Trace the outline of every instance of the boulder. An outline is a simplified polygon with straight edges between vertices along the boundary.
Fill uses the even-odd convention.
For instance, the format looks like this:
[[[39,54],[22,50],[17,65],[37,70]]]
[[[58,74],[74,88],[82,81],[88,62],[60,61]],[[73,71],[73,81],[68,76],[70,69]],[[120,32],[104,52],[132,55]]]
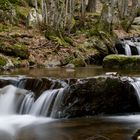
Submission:
[[[85,67],[86,65],[85,61],[84,60],[79,58],[77,58],[73,59],[71,62],[70,60],[70,64],[72,64],[76,67]]]
[[[29,52],[28,48],[24,45],[20,44],[8,45],[0,44],[0,49],[1,53],[3,53],[7,55],[12,56],[20,57],[22,59],[27,59],[29,56]]]
[[[120,69],[139,69],[140,67],[140,57],[139,55],[131,56],[121,55],[117,55],[113,54],[115,55],[109,55],[104,58],[103,63],[103,68],[107,68]]]
[[[66,88],[64,92],[64,96],[61,102],[61,106],[58,111],[60,116],[60,111],[61,113],[61,117],[65,117],[70,118],[74,117],[89,116],[100,114],[111,114],[124,113],[128,113],[139,112],[140,107],[139,106],[136,95],[134,94],[134,90],[131,85],[128,81],[127,79],[122,79],[118,77],[110,76],[111,77],[107,76],[108,77],[99,77],[84,79],[78,80],[74,82],[68,87]]]
[[[93,38],[92,40],[91,38],[88,42],[90,43],[91,46],[91,43],[93,47],[98,50],[101,54],[105,56],[106,55],[109,53],[108,50],[107,46],[105,44],[102,40],[100,40],[97,38]]]
[[[140,17],[136,17],[133,22],[134,25],[140,25]]]
[[[11,60],[8,58],[2,55],[0,55],[0,69],[5,70],[7,70],[13,68],[14,66]]]
[[[36,26],[37,25],[42,22],[43,18],[42,20],[42,15],[37,12],[35,8],[32,8],[27,17],[27,26],[32,27]]]

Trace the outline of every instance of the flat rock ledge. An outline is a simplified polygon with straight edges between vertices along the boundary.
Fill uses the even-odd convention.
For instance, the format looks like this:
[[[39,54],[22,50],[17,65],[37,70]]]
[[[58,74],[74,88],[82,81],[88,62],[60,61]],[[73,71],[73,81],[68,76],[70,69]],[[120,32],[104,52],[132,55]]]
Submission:
[[[112,54],[114,55],[109,55],[104,58],[103,63],[103,68],[107,68],[118,69],[139,69],[140,67],[140,56],[138,55],[132,56],[120,55]]]

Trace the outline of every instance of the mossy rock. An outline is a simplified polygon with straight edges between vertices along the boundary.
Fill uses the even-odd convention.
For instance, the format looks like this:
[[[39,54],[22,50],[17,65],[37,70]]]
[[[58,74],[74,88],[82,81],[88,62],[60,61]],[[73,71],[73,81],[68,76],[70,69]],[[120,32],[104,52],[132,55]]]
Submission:
[[[103,61],[103,67],[106,68],[121,69],[129,69],[127,68],[132,69],[139,69],[140,67],[140,56],[134,56],[118,55],[109,55],[105,57]]]
[[[70,63],[75,65],[75,67],[85,67],[86,65],[86,64],[84,60],[79,58],[74,58],[76,59],[73,59]]]
[[[106,56],[108,53],[108,49],[104,42],[103,41],[98,39],[99,38],[92,38],[94,39],[90,39],[89,42],[92,43],[94,48],[99,51],[102,55]]]
[[[27,59],[29,57],[29,53],[28,49],[25,45],[19,44],[15,44],[12,46],[7,46],[9,45],[6,46],[2,44],[0,44],[0,51],[5,54],[8,55],[12,56],[19,57],[22,59]]]

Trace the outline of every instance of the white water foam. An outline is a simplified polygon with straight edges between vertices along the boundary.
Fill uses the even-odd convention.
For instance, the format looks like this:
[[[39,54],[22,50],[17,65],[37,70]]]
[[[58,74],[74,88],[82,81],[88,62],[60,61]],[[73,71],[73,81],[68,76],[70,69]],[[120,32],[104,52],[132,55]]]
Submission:
[[[140,101],[140,81],[138,80],[139,81],[131,82],[131,84],[134,88],[137,96]]]
[[[9,135],[9,136],[11,140],[15,140],[15,137],[18,131],[22,128],[32,124],[40,124],[50,122],[54,120],[50,118],[37,117],[29,115],[8,115],[6,116],[0,116],[0,132],[4,133],[2,132],[4,132]],[[2,140],[1,137],[0,140]]]
[[[125,53],[127,56],[131,56],[132,55],[131,52],[130,46],[127,44],[125,44],[124,49],[125,49]]]
[[[32,124],[37,124],[46,123],[54,120],[55,119],[45,117],[41,117],[45,114],[43,114],[46,110],[45,111],[46,107],[50,106],[55,94],[57,94],[59,90],[55,90],[45,91],[44,94],[41,95],[38,100],[34,103],[34,98],[33,93],[26,90],[20,89],[15,87],[11,85],[9,85],[1,89],[0,90],[0,140],[4,140],[2,139],[4,138],[1,139],[1,134],[7,134],[8,138],[8,140],[15,140],[15,137],[18,131],[22,128]],[[29,111],[30,112],[34,112],[33,113],[32,115],[29,115]],[[34,113],[36,116],[37,113],[39,117],[33,116]],[[16,112],[18,108],[19,108],[19,112]],[[28,115],[22,115],[24,114],[28,114]],[[49,110],[48,108],[47,111]],[[45,104],[45,108],[44,106]]]
[[[0,94],[1,92],[0,97],[0,115],[13,114],[15,113],[15,108],[14,103],[15,103],[14,99],[15,101],[15,95],[17,88],[11,85],[10,85],[8,86],[7,86],[0,90]]]

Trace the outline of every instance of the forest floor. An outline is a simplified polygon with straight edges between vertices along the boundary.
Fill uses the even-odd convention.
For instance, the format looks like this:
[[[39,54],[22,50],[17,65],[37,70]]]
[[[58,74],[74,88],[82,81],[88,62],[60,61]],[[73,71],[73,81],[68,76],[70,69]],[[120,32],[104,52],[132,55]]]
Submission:
[[[16,56],[8,55],[8,58],[14,58],[14,63],[16,59],[20,60],[17,66],[22,67],[28,67],[30,62],[32,66],[43,66],[47,67],[64,66],[68,64],[73,64],[76,66],[84,66],[89,63],[84,60],[88,60],[88,58],[97,54],[98,54],[98,51],[92,47],[87,42],[91,38],[87,36],[85,32],[81,31],[75,34],[71,34],[70,36],[73,42],[74,46],[69,44],[66,46],[61,45],[54,41],[50,40],[47,39],[44,35],[44,33],[39,30],[34,28],[30,29],[22,25],[20,26],[11,26],[11,27],[0,24],[3,29],[0,32],[0,42],[4,42],[4,44],[12,45],[14,43],[22,44],[26,45],[28,49],[30,54],[28,59],[18,59]],[[124,30],[120,29],[114,30],[115,34],[120,38],[138,36],[140,32],[140,27],[135,25],[136,26],[132,26],[132,29],[127,34]],[[78,58],[78,60],[74,60],[73,58]],[[94,64],[94,59],[93,62]]]
[[[68,42],[64,41],[59,38],[55,37],[53,41],[45,37],[45,31],[39,30],[41,29],[37,27],[29,28],[24,24],[18,24],[15,26],[10,24],[6,24],[0,23],[0,56],[3,56],[9,59],[14,64],[11,66],[18,67],[26,67],[30,66],[34,67],[36,66],[51,67],[63,66],[70,67],[78,67],[85,66],[89,64],[101,64],[101,61],[106,54],[107,56],[108,52],[107,47],[104,47],[103,43],[99,43],[105,41],[98,40],[97,43],[99,46],[99,48],[95,47],[96,46],[96,42],[94,42],[97,37],[92,32],[92,28],[97,29],[94,26],[97,22],[102,8],[100,4],[97,4],[97,13],[93,14],[88,14],[86,18],[85,27],[86,28],[80,28],[80,27],[76,29],[76,32],[69,34],[65,34],[65,35],[69,40]],[[140,26],[132,25],[131,29],[130,29],[129,33],[127,33],[122,29],[117,29],[113,30],[113,31],[118,38],[123,38],[128,37],[139,36],[140,34]],[[24,58],[19,57],[22,56],[22,51],[18,50],[21,46],[25,46],[28,50],[29,56]],[[27,9],[28,9],[29,12],[29,7],[19,7],[21,13]],[[17,46],[18,45],[20,47],[15,50],[11,49],[13,46]],[[3,45],[7,47],[2,48]]]

